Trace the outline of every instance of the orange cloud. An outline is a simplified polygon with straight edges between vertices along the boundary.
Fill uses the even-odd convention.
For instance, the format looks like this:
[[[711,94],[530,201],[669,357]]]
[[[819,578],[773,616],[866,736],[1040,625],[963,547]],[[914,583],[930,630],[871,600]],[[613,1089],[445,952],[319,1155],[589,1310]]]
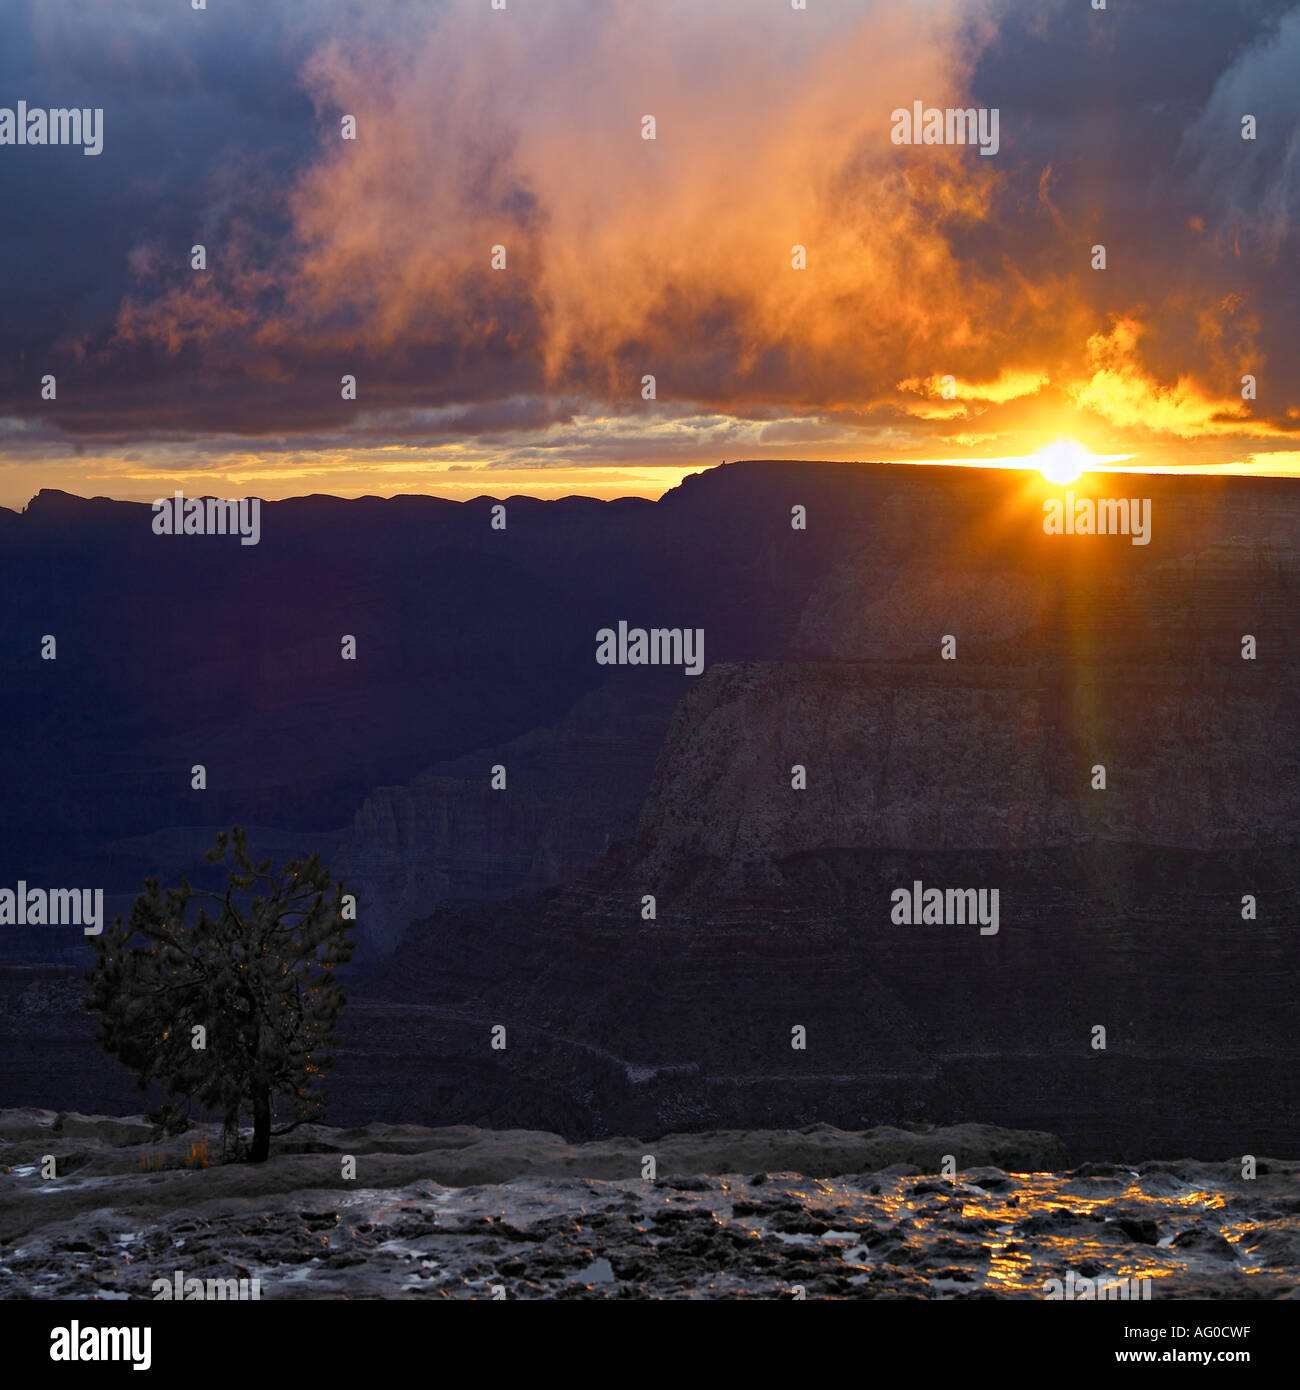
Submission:
[[[1090,337],[1086,348],[1094,370],[1088,381],[1067,388],[1077,407],[1095,412],[1114,425],[1144,427],[1188,439],[1206,434],[1241,434],[1252,417],[1247,401],[1209,394],[1190,374],[1182,374],[1171,384],[1163,384],[1150,375],[1137,359],[1137,345],[1145,330],[1137,319],[1125,316],[1118,319],[1109,333],[1099,332]],[[1256,424],[1254,433],[1270,433],[1266,425]]]
[[[492,12],[481,0],[451,0],[432,11],[375,0],[362,37],[319,48],[300,75],[319,116],[319,147],[288,189],[255,187],[212,251],[213,271],[130,296],[118,316],[118,344],[154,344],[176,357],[191,349],[209,380],[294,383],[258,416],[288,430],[354,426],[358,412],[328,418],[341,372],[357,372],[368,419],[419,434],[419,415],[469,403],[505,403],[463,421],[463,434],[498,428],[516,404],[554,424],[646,418],[661,406],[755,418],[807,419],[802,438],[822,425],[906,427],[914,444],[979,418],[956,442],[1057,432],[1067,411],[1174,438],[1278,432],[1231,392],[1233,381],[1263,365],[1246,299],[1187,272],[1188,288],[1157,268],[1091,274],[1069,163],[1017,163],[1015,123],[1003,116],[1004,146],[995,160],[963,147],[892,145],[890,111],[913,102],[968,105],[972,70],[993,30],[994,0],[928,0],[927,5],[756,9],[740,0],[656,2],[561,0]],[[270,207],[290,228],[277,242],[260,231]],[[1156,307],[1124,300],[1126,284],[1152,296]],[[356,117],[357,140],[339,138],[343,114]],[[644,376],[655,376],[657,407],[642,399]],[[655,140],[641,139],[644,117],[655,117]],[[506,268],[491,268],[495,246],[504,247]]]
[[[976,406],[983,404],[999,404],[1035,394],[1050,381],[1049,376],[1042,372],[1004,368],[994,380],[982,382],[971,381],[952,376],[949,399],[971,403]],[[944,399],[945,375],[936,373],[925,380],[910,378],[897,383],[897,389],[921,395],[929,400]],[[920,407],[911,407],[913,413],[933,418]]]
[[[449,378],[485,359],[525,362],[543,387],[638,401],[642,374],[655,374],[660,395],[732,404],[781,398],[793,403],[855,405],[889,392],[901,369],[927,375],[958,358],[964,372],[993,359],[1015,322],[1000,300],[998,267],[978,269],[954,252],[953,236],[987,220],[1000,174],[968,148],[901,150],[889,141],[891,109],[916,99],[962,98],[976,53],[969,40],[969,8],[950,0],[902,13],[890,7],[831,17],[779,9],[761,19],[686,3],[522,6],[495,15],[476,0],[458,0],[414,30],[394,13],[391,45],[326,46],[303,73],[322,123],[318,156],[286,196],[293,238],[261,269],[240,250],[230,274],[125,305],[118,330],[125,340],[150,336],[174,353],[189,341],[211,348],[223,335],[263,353],[360,351],[395,360],[440,347]],[[339,139],[341,114],[356,116],[358,139]],[[489,268],[494,245],[505,246],[507,269]],[[655,140],[641,139],[643,116],[655,116]],[[807,269],[792,268],[802,246]]]

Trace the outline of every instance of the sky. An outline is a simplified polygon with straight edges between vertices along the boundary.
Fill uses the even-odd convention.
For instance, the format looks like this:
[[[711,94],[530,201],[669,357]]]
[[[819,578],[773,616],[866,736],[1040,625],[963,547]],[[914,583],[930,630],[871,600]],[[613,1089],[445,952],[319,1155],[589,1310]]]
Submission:
[[[41,488],[150,501],[180,488],[192,495],[657,495],[700,467],[750,457],[897,461],[1017,461],[1062,438],[1127,467],[1300,473],[1300,96],[1300,4],[1273,0],[1001,0],[629,0],[302,0],[205,0],[5,0],[0,81],[0,505],[21,508]],[[3,107],[102,109],[102,150],[4,143]],[[894,112],[914,106],[997,110],[999,146],[896,143]]]

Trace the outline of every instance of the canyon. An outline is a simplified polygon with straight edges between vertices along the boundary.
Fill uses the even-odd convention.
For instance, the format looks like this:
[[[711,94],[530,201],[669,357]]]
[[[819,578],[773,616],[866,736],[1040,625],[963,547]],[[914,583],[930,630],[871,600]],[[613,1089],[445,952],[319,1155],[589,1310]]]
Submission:
[[[145,873],[190,873],[223,818],[254,827],[278,857],[316,847],[363,904],[331,1115],[342,1121],[542,1128],[576,1139],[695,1130],[979,1121],[1052,1131],[1084,1160],[1294,1152],[1299,1094],[1296,929],[1300,897],[1300,487],[1286,480],[1150,477],[1141,482],[1157,522],[1143,547],[1043,534],[1041,481],[994,471],[750,461],[691,477],[656,503],[511,502],[511,531],[491,536],[486,499],[461,505],[414,499],[266,503],[256,550],[169,547],[170,583],[146,575],[129,506],[42,495],[21,517],[0,514],[8,637],[43,630],[29,585],[46,573],[65,614],[57,665],[91,658],[105,688],[49,683],[35,659],[4,674],[25,813],[7,801],[6,852],[54,882],[105,881],[107,912],[124,911]],[[128,1079],[94,1054],[89,1020],[77,1016],[77,945],[0,941],[0,1093],[7,1104],[137,1108]],[[705,629],[710,657],[703,674],[597,665],[591,639],[611,610]],[[914,881],[998,890],[999,932],[890,922],[890,893]],[[179,593],[227,613],[218,650],[199,650],[180,625],[164,669],[143,640]],[[103,611],[83,570],[58,561],[78,537],[92,568],[114,562],[146,597]],[[221,753],[203,806],[165,783],[198,742]],[[76,793],[56,802],[39,790],[54,765]],[[338,633],[359,632],[359,663],[338,662]],[[508,790],[491,789],[491,766],[508,769]]]

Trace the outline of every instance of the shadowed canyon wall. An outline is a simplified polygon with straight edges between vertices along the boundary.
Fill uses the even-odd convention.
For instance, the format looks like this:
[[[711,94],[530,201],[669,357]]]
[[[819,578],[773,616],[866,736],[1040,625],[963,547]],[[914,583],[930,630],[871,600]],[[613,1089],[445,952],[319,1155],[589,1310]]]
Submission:
[[[359,952],[331,1118],[525,1125],[581,1136],[694,1128],[972,1119],[1058,1131],[1078,1155],[1291,1152],[1296,1131],[1300,776],[1300,486],[1282,481],[1103,476],[1100,495],[1150,498],[1151,538],[1044,535],[1044,485],[1016,473],[755,462],[694,477],[656,503],[511,503],[508,532],[490,533],[485,504],[315,500],[267,505],[261,557],[176,539],[169,553],[144,545],[123,506],[43,495],[22,517],[4,516],[7,637],[17,649],[59,630],[58,681],[34,659],[5,668],[11,749],[28,807],[11,797],[3,879],[77,883],[97,873],[123,911],[144,873],[188,873],[222,819],[260,826],[275,855],[316,847],[362,898]],[[71,974],[81,943],[4,928],[4,1102],[102,1109],[130,1083],[89,1045]],[[617,623],[704,628],[706,674],[595,664],[595,631]],[[998,891],[999,928],[891,920],[891,894],[914,884]],[[222,773],[202,803],[183,779],[197,747]],[[343,566],[368,574],[369,604],[329,579]],[[340,633],[360,632],[356,670],[337,660]],[[508,768],[508,790],[490,790],[492,765]]]

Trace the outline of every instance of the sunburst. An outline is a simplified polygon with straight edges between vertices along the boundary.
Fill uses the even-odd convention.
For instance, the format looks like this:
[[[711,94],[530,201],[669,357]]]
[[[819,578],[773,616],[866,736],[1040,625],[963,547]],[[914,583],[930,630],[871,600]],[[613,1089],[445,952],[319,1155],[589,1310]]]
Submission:
[[[1035,459],[1042,475],[1047,481],[1060,486],[1068,485],[1076,481],[1092,461],[1092,456],[1082,445],[1072,440],[1060,440],[1040,450]]]

